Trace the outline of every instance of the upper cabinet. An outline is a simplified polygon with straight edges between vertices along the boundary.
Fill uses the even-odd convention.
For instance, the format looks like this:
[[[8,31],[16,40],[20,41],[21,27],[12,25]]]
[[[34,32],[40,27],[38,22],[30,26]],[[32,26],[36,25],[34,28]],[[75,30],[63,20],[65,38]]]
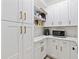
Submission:
[[[48,13],[47,18],[45,25],[46,27],[57,26],[77,26],[78,18],[77,12],[78,14],[77,9],[78,11],[77,6],[78,8],[77,3],[78,5],[77,0],[64,0],[57,3],[53,4],[52,5],[47,7],[46,9],[47,13]]]
[[[78,0],[68,0],[69,4],[69,21],[70,25],[77,26],[78,26]]]
[[[33,0],[3,0],[2,3],[2,7],[3,5],[2,10],[2,20],[6,20],[11,21],[20,22],[31,23],[32,21],[32,13],[33,15],[32,10],[33,6],[32,8],[33,4]]]
[[[66,26],[68,21],[68,1],[66,0],[64,1],[62,1],[55,4],[53,4],[47,8],[46,9],[48,13],[47,20],[47,22],[45,22],[49,24],[50,27],[51,26]],[[49,23],[49,22],[50,22],[51,23]]]
[[[23,2],[23,22],[27,23],[31,23],[32,25],[32,18],[33,14],[32,16],[33,12],[33,8],[35,8],[31,6],[35,6],[33,5],[34,1],[35,0],[22,0]]]
[[[18,2],[19,4],[18,0],[2,0],[2,20],[17,21],[18,19]]]
[[[36,5],[37,5],[42,8],[46,8],[47,7],[46,3],[42,0],[34,0],[35,4]]]

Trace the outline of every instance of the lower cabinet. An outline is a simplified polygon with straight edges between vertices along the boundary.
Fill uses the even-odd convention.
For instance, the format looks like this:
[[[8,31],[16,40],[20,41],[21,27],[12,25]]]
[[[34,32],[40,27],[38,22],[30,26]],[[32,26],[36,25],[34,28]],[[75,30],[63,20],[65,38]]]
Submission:
[[[35,54],[34,59],[44,59],[44,58],[46,55],[46,40],[42,40],[44,41],[36,42],[34,45],[34,52],[35,50],[34,56]]]
[[[57,56],[58,45],[58,41],[56,40],[51,39],[47,39],[47,54],[51,56],[52,56],[52,57],[57,59],[58,55]]]
[[[70,59],[70,43],[68,41],[60,40],[61,41],[57,40],[59,41],[58,48],[58,59]]]
[[[78,54],[77,51],[78,53],[77,48],[77,44],[70,41],[61,40],[57,39],[48,39],[47,42],[47,54],[54,58],[59,59],[79,59],[77,58]]]
[[[71,42],[70,45],[70,54],[71,58],[69,59],[78,59],[78,46],[75,42]]]
[[[35,43],[34,46],[35,52],[34,50],[35,54],[34,58],[35,57],[34,59],[45,59],[43,58],[47,55],[46,54],[54,58],[59,59],[78,59],[78,47],[76,42],[70,41],[59,39],[52,39],[48,38],[48,39],[40,41]]]

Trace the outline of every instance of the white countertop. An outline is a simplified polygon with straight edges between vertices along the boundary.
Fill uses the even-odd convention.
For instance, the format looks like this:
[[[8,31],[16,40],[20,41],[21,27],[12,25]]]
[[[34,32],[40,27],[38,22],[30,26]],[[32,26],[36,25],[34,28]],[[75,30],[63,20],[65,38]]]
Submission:
[[[64,38],[51,36],[52,35],[47,36],[43,35],[43,36],[36,37],[34,38],[34,42],[38,42],[42,40],[50,38],[48,39],[57,39],[60,40],[58,39],[62,40],[73,41],[77,43],[78,43],[78,38],[70,37],[66,37]]]

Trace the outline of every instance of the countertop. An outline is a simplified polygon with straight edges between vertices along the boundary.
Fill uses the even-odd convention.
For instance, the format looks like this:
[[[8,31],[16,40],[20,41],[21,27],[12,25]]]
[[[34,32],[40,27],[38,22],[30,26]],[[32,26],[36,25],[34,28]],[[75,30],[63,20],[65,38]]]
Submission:
[[[54,39],[63,40],[72,41],[76,43],[78,43],[78,38],[72,37],[66,37],[62,38],[60,37],[56,37],[51,35],[47,36],[43,35],[41,36],[39,36],[34,38],[34,42],[38,42],[45,39]]]

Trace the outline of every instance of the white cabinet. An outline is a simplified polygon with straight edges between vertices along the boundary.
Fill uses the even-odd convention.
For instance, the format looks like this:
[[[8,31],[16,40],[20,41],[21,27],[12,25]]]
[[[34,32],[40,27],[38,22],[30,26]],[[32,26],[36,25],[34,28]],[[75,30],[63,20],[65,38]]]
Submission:
[[[69,59],[78,59],[78,45],[74,42],[70,42],[70,56],[71,58]]]
[[[31,25],[21,24],[23,23],[17,23],[5,21],[2,21],[2,59],[7,59],[5,58],[10,59],[27,59],[25,58],[32,59],[33,57],[33,46],[32,35],[29,34],[32,34],[32,29]]]
[[[59,45],[58,58],[61,59],[70,59],[70,43],[67,41],[61,41],[63,40],[59,41]]]
[[[46,10],[48,13],[48,14],[45,25],[45,26],[49,25],[47,26],[77,26],[78,22],[78,0],[64,0],[66,1],[62,1],[52,5],[46,8]]]
[[[70,42],[61,40],[55,39],[48,39],[47,48],[47,54],[53,57],[53,58],[60,59],[70,59],[70,49],[69,51],[70,47],[69,43]]]
[[[19,59],[27,59],[25,58],[32,59],[33,57],[33,45],[32,34],[31,36],[32,32],[32,26],[30,25],[22,24],[21,31],[22,37],[23,38],[19,40]],[[28,53],[28,54],[27,55],[27,53]]]
[[[19,22],[30,23],[31,25],[32,21],[32,16],[34,15],[32,15],[33,13],[32,9],[33,9],[32,5],[33,7],[33,0],[3,0],[2,3],[2,20],[12,21]]]
[[[31,10],[34,8],[33,2],[34,3],[33,1],[35,0],[22,0],[23,2],[23,22],[30,23],[32,23],[32,15],[34,11]],[[32,8],[32,6],[33,6],[33,7]]]
[[[32,26],[30,25],[23,24],[23,32],[22,45],[22,50],[23,48],[22,52],[23,52],[22,56],[23,54],[22,59],[28,59],[26,58],[31,59],[33,58],[33,53],[32,49],[33,51],[33,46],[32,33]]]
[[[35,54],[34,55],[35,59],[44,59],[44,58],[46,55],[46,40],[41,41],[37,42],[34,44],[35,50],[34,48]]]
[[[58,7],[57,12],[58,10],[57,14],[58,12],[58,17],[59,21],[58,19],[58,25],[66,26],[68,23],[68,1],[67,0],[65,1],[60,2],[57,6]]]
[[[58,48],[58,44],[57,40],[49,39],[47,41],[47,54],[53,57],[53,58],[57,58],[58,57],[57,52]]]
[[[37,59],[41,59],[40,53],[41,55],[40,51],[40,47],[36,47],[36,45],[34,51],[35,51],[34,58]]]
[[[2,29],[1,27],[2,31],[2,59],[18,59],[18,51],[19,47],[18,49],[19,40],[23,39],[22,38],[22,35],[20,33],[20,28],[21,24],[14,23],[10,22],[2,21]]]
[[[78,24],[78,0],[68,0],[69,2],[69,25],[77,26]]]
[[[33,56],[33,41],[31,40],[32,38],[32,24],[33,20],[32,22],[33,18],[32,20],[33,14],[33,2],[35,1],[31,0],[3,0],[2,3],[2,59],[32,59],[33,58],[32,54]]]
[[[2,0],[2,20],[17,21],[18,19],[18,0]]]
[[[48,24],[47,25],[51,24],[49,25],[53,26],[66,26],[68,23],[68,1],[66,0],[65,1],[59,2],[50,6],[46,9],[48,13],[47,20],[48,22],[46,23],[51,22]]]

